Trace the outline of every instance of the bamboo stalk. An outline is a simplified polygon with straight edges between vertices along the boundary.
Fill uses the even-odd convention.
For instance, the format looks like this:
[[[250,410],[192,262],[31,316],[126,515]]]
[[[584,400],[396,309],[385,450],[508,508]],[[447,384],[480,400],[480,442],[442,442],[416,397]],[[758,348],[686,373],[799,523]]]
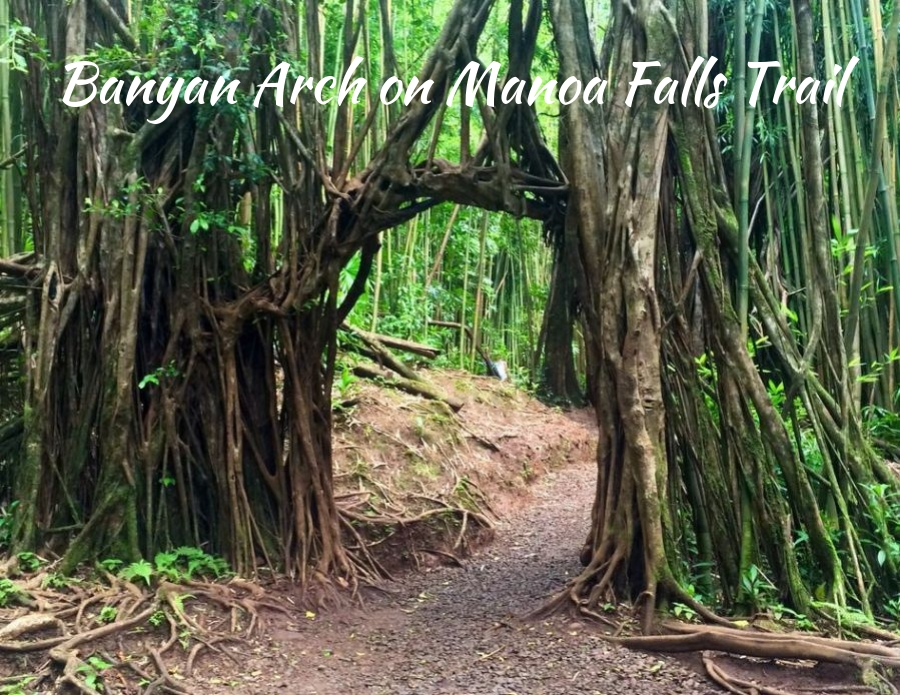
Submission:
[[[746,106],[746,117],[744,113],[744,104],[740,103],[736,108],[741,112],[741,125],[744,131],[735,134],[741,139],[738,163],[739,198],[738,215],[739,229],[738,288],[738,312],[743,340],[747,341],[748,327],[748,308],[749,286],[748,278],[749,250],[749,192],[752,146],[756,109],[753,103]],[[757,62],[759,57],[762,23],[765,12],[765,0],[756,0],[750,52],[750,62]],[[736,98],[744,99],[743,76],[741,76],[740,94],[736,93]],[[752,84],[756,82],[757,69],[749,69]],[[744,0],[738,1],[738,12],[743,15]],[[740,44],[743,45],[743,33],[740,33]],[[737,66],[737,70],[743,70],[746,66]],[[736,131],[738,122],[736,115]]]
[[[12,48],[8,40],[10,29],[10,15],[9,0],[0,0],[0,43],[2,47],[0,54],[0,159],[6,159],[12,155],[12,120],[10,104],[10,64]],[[3,229],[0,235],[0,257],[7,258],[13,255],[18,250],[15,243],[16,231],[16,208],[13,171],[4,167],[0,172],[0,189],[2,196]]]

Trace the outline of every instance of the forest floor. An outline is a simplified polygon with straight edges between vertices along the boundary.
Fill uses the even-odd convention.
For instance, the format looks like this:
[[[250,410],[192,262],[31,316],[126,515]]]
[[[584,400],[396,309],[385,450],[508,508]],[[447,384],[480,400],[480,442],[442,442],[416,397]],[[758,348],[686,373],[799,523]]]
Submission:
[[[373,542],[374,559],[394,577],[361,591],[362,604],[316,606],[286,581],[263,581],[265,602],[283,607],[285,612],[261,609],[263,620],[253,636],[200,651],[204,643],[175,640],[175,624],[142,627],[99,646],[107,665],[117,661],[152,672],[151,656],[169,675],[168,684],[198,695],[286,693],[292,695],[432,695],[704,694],[721,692],[706,679],[697,655],[677,659],[624,649],[604,639],[611,627],[582,623],[561,615],[540,621],[524,618],[581,569],[577,558],[587,531],[594,491],[596,432],[591,411],[549,408],[508,384],[451,371],[427,373],[435,388],[464,406],[454,414],[445,405],[376,386],[373,382],[347,379],[336,398],[340,406],[334,438],[336,498],[358,534]],[[716,663],[731,674],[797,693],[835,692],[835,685],[860,689],[851,671],[808,664],[719,657]],[[188,586],[182,598],[195,624],[220,630],[236,615],[190,595],[204,593]],[[17,674],[41,672],[43,655],[0,656],[0,692],[56,693],[47,689],[4,691]],[[103,673],[104,693],[145,692],[121,677],[125,668],[112,666]],[[82,627],[102,626],[104,602],[92,599],[79,614]],[[622,610],[608,615],[628,633],[637,627]],[[21,609],[0,611],[0,624],[22,613]],[[223,590],[239,591],[243,585],[224,584]],[[167,653],[152,645],[167,642]]]
[[[455,425],[434,416],[432,406],[418,399],[363,385],[355,409],[336,428],[337,471],[346,495],[363,458],[371,463],[366,468],[390,490],[407,489],[402,506],[415,496],[408,489],[444,487],[447,498],[460,476],[473,482],[498,519],[490,543],[484,536],[459,566],[423,549],[429,545],[449,553],[455,534],[409,534],[392,551],[407,557],[390,564],[401,572],[380,591],[366,592],[364,606],[287,617],[273,614],[264,635],[242,659],[241,673],[228,661],[207,657],[195,676],[202,693],[280,693],[295,695],[645,695],[711,694],[724,692],[706,680],[698,655],[678,658],[623,649],[603,639],[613,630],[560,615],[544,620],[526,620],[526,616],[582,569],[577,558],[588,527],[596,477],[596,432],[591,411],[562,411],[544,406],[509,385],[450,372],[428,374],[440,388],[465,402]],[[798,693],[853,692],[860,684],[847,669],[799,662],[778,662],[717,655],[716,662],[731,675]],[[622,612],[608,617],[626,623],[626,632],[637,626]],[[378,556],[388,563],[389,552]]]
[[[312,620],[276,618],[237,675],[230,661],[207,661],[197,674],[201,692],[213,695],[228,693],[287,693],[299,695],[411,694],[484,695],[681,694],[717,692],[695,671],[673,659],[626,650],[609,644],[591,627],[562,616],[542,621],[521,620],[580,568],[577,557],[587,527],[595,477],[591,457],[584,456],[543,476],[531,489],[531,495],[499,523],[494,541],[466,560],[463,567],[440,566],[409,573],[386,587],[388,594],[370,594],[365,608],[323,613]]]

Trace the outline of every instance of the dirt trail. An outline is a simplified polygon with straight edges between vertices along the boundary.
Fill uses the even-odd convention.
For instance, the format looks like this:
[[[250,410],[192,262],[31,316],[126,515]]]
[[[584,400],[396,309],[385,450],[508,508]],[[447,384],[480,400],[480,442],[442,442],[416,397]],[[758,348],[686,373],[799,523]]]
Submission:
[[[587,460],[550,473],[532,487],[533,498],[501,522],[494,542],[469,559],[463,568],[443,567],[409,575],[388,587],[392,593],[369,598],[366,611],[353,611],[272,625],[266,642],[259,644],[245,665],[243,674],[235,677],[232,663],[201,664],[195,677],[203,693],[285,693],[301,695],[413,694],[418,695],[565,695],[578,693],[625,694],[656,693],[664,694],[715,693],[701,675],[670,659],[616,648],[591,633],[591,629],[561,617],[539,622],[524,622],[518,619],[578,571],[577,553],[586,531],[594,484],[594,465]]]

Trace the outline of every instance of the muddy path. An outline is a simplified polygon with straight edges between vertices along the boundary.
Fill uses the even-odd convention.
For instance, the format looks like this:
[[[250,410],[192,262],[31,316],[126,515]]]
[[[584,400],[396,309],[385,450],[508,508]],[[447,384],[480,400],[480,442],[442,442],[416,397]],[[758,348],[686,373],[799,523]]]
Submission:
[[[500,522],[494,542],[468,559],[463,567],[438,567],[405,577],[387,586],[391,593],[370,596],[365,609],[290,620],[273,618],[266,635],[243,661],[240,675],[229,661],[209,661],[195,672],[196,683],[207,693],[288,693],[300,695],[414,694],[419,695],[534,695],[667,693],[671,695],[717,693],[702,676],[681,663],[661,656],[633,652],[609,645],[589,628],[564,617],[528,622],[520,619],[579,570],[577,555],[587,527],[594,482],[594,467],[588,460],[550,472],[532,487],[531,497]]]

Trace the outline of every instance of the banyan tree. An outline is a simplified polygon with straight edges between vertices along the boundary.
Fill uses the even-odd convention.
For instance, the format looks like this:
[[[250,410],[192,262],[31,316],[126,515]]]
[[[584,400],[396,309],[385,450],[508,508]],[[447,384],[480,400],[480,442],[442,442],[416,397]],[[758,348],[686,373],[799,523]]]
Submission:
[[[64,555],[64,570],[107,555],[133,559],[170,544],[202,545],[224,554],[240,573],[265,563],[308,581],[350,584],[373,567],[347,550],[332,488],[330,397],[338,327],[363,291],[383,233],[444,201],[541,220],[568,265],[569,331],[576,311],[585,328],[589,386],[599,425],[598,480],[582,572],[553,603],[593,611],[611,596],[637,601],[649,631],[657,607],[676,600],[715,620],[712,609],[753,610],[762,584],[798,614],[866,621],[900,589],[898,480],[869,443],[861,406],[885,400],[897,365],[872,371],[881,322],[892,321],[886,347],[897,344],[888,266],[866,244],[895,251],[883,181],[894,174],[891,110],[900,10],[896,5],[865,72],[869,100],[857,89],[842,106],[772,99],[775,77],[764,82],[759,107],[746,107],[747,61],[772,58],[800,79],[833,71],[837,51],[846,58],[865,36],[833,29],[849,10],[826,3],[731,8],[698,0],[614,0],[603,36],[584,1],[458,0],[446,7],[440,34],[418,68],[418,82],[432,81],[431,99],[382,104],[374,86],[398,71],[389,3],[344,2],[337,36],[334,9],[315,2],[125,2],[104,0],[41,3],[13,0],[13,15],[31,31],[20,33],[23,148],[19,223],[31,229],[32,247],[0,262],[3,320],[25,355],[16,417],[0,431],[4,477],[18,502],[15,549],[50,544]],[[445,100],[464,67],[480,57],[489,18],[502,28],[503,79],[531,80],[539,35],[550,30],[560,76],[610,80],[603,104],[577,99],[560,108],[559,147],[552,148],[535,107],[489,101],[484,82],[474,105]],[[87,55],[107,74],[239,79],[237,104],[180,104],[162,121],[157,103],[63,105],[64,62]],[[713,79],[697,85],[699,98],[658,102],[651,86],[625,105],[639,62],[656,62],[646,77],[685,81],[698,58],[718,54],[736,96],[716,109],[703,105]],[[273,91],[253,92],[283,60],[294,77],[340,74],[362,53],[365,99],[322,106],[307,89],[279,105]],[[437,143],[457,137],[457,160],[436,157]],[[344,293],[339,274],[357,255],[359,272]],[[853,231],[858,244],[834,251]]]
[[[617,76],[612,97],[599,115],[576,101],[563,112],[569,139],[563,166],[570,183],[566,227],[577,231],[584,269],[581,285],[596,370],[594,398],[600,430],[597,493],[583,559],[586,568],[561,597],[592,612],[608,595],[629,596],[643,605],[646,629],[659,603],[682,601],[713,620],[703,603],[755,611],[760,584],[800,614],[841,619],[852,613],[862,622],[891,600],[897,588],[896,562],[887,550],[896,544],[896,476],[873,451],[862,431],[860,403],[848,353],[856,327],[844,318],[838,261],[832,251],[827,187],[839,184],[829,177],[855,177],[853,170],[829,170],[822,156],[821,130],[837,107],[825,112],[813,102],[778,104],[765,114],[770,119],[782,108],[796,110],[796,196],[782,203],[803,213],[804,225],[768,230],[796,236],[803,283],[789,300],[768,259],[748,251],[748,167],[726,167],[715,111],[695,101],[659,102],[652,88],[637,91],[631,109],[622,107],[637,72],[633,62],[656,61],[654,84],[668,77],[684,85],[696,57],[712,54],[711,8],[704,2],[613,3],[611,22],[598,55],[581,2],[558,0],[550,6],[562,73]],[[822,74],[815,33],[818,24],[806,1],[773,10],[772,23],[793,17],[792,51],[798,58],[784,70],[800,79]],[[733,142],[747,163],[761,128],[750,110]],[[882,91],[893,76],[897,36],[896,9],[886,36]],[[759,59],[764,3],[757,3],[749,62]],[[884,128],[884,98],[878,100],[875,133]],[[883,131],[870,155],[877,169]],[[792,305],[809,320],[800,332]],[[868,273],[858,252],[854,277]],[[735,28],[735,54],[747,35]],[[754,174],[760,178],[765,163],[756,158]],[[762,88],[771,101],[775,79]]]
[[[331,397],[337,330],[364,288],[382,232],[445,200],[540,219],[551,225],[560,218],[566,188],[551,152],[544,146],[534,112],[526,107],[447,106],[445,96],[460,68],[471,61],[493,3],[462,1],[450,9],[437,43],[421,65],[419,81],[433,81],[430,103],[418,100],[401,109],[380,104],[375,93],[324,110],[310,89],[278,105],[276,88],[254,93],[283,61],[317,80],[328,73],[317,3],[154,3],[142,8],[80,0],[66,4],[18,2],[15,15],[33,31],[23,37],[26,198],[34,251],[0,265],[16,289],[26,381],[18,451],[8,474],[18,506],[15,547],[26,550],[48,542],[64,553],[63,570],[103,557],[135,558],[171,544],[202,545],[226,556],[238,572],[251,573],[259,563],[281,568],[303,581],[353,582],[366,563],[347,554],[332,490]],[[236,104],[178,104],[165,120],[161,103],[103,104],[99,98],[73,109],[59,99],[67,85],[66,60],[87,55],[107,76],[239,78]],[[434,156],[446,109],[462,109],[461,120],[481,123],[487,136],[478,140],[464,128],[458,163]],[[510,26],[509,73],[527,78],[540,7],[533,6],[528,20]],[[350,2],[333,60],[345,70],[360,50],[367,9]],[[385,48],[382,62],[359,69],[370,85],[396,68],[390,53],[390,17],[385,6],[379,20]],[[359,272],[346,294],[340,292],[339,273],[359,253]],[[134,12],[154,16],[153,32],[147,34]],[[72,95],[72,102],[91,96],[82,84]]]

